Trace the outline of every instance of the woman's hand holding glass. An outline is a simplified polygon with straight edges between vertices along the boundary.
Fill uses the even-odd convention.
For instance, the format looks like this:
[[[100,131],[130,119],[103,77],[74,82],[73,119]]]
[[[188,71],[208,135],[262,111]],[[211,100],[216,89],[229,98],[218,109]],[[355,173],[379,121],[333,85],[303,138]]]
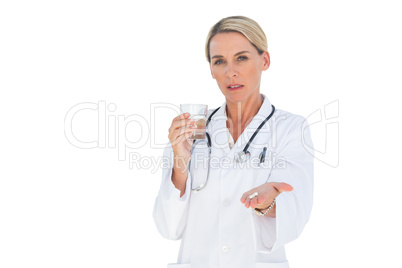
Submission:
[[[168,137],[172,146],[173,151],[174,155],[174,164],[173,168],[172,181],[176,188],[181,191],[181,196],[184,195],[187,177],[188,165],[191,155],[191,150],[193,143],[193,139],[187,139],[192,135],[194,130],[196,129],[196,125],[194,124],[194,120],[189,119],[190,113],[184,113],[174,118],[171,125],[169,129],[169,133]]]

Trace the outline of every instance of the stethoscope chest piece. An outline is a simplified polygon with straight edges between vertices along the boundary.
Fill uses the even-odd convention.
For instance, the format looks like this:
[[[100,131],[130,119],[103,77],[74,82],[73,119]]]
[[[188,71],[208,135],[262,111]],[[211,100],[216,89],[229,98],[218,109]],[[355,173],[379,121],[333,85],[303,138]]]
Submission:
[[[245,162],[249,159],[250,155],[250,152],[249,151],[243,152],[245,151],[242,151],[236,154],[235,155],[235,160],[238,162]]]

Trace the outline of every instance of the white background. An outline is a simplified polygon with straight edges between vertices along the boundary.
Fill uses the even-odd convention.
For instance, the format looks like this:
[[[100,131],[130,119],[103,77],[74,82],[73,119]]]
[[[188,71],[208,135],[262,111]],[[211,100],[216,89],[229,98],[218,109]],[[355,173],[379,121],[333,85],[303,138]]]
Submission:
[[[204,55],[204,43],[209,28],[221,18],[233,15],[244,15],[255,19],[267,33],[272,66],[264,73],[261,90],[276,107],[306,117],[334,101],[339,103],[339,117],[332,120],[339,129],[320,124],[312,128],[313,142],[333,166],[317,160],[315,171],[315,202],[311,218],[301,237],[287,246],[287,255],[292,267],[400,267],[401,231],[400,209],[401,113],[399,108],[402,70],[401,9],[395,1],[236,1],[225,1],[82,1],[2,1],[0,5],[0,251],[0,267],[165,267],[166,263],[176,261],[180,241],[167,241],[158,234],[152,219],[153,202],[157,194],[161,177],[161,168],[130,168],[128,158],[119,160],[118,149],[107,141],[104,148],[85,149],[74,147],[65,136],[65,118],[71,108],[80,103],[113,103],[117,110],[107,112],[110,120],[127,119],[131,115],[145,120],[123,125],[116,137],[106,136],[123,146],[126,139],[142,145],[135,149],[127,148],[125,153],[135,153],[149,159],[161,157],[162,149],[152,147],[151,131],[156,144],[167,143],[167,130],[177,111],[166,109],[151,120],[151,103],[169,103],[173,105],[190,102],[205,103],[212,108],[220,106],[224,99],[211,76]],[[87,110],[76,114],[71,127],[75,136],[82,141],[95,141],[98,136],[98,111]],[[113,124],[106,124],[107,133],[114,131]],[[332,149],[339,139],[339,151]]]

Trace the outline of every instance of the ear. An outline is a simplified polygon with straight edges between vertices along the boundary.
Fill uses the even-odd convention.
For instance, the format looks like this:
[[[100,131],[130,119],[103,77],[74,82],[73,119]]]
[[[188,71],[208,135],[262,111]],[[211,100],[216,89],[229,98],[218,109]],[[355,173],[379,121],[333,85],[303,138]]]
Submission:
[[[262,70],[264,70],[264,71],[268,69],[270,65],[270,57],[269,53],[265,51],[265,53],[264,51],[262,55],[263,59],[263,65]]]

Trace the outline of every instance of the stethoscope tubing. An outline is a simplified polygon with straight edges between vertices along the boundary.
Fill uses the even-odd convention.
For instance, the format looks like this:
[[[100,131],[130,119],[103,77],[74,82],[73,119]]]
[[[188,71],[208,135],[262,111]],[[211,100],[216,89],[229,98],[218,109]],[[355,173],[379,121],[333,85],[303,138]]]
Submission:
[[[246,155],[249,155],[248,149],[251,144],[253,140],[260,130],[264,125],[273,115],[275,111],[275,107],[276,106],[272,105],[272,110],[269,116],[261,123],[257,129],[253,134],[244,148],[241,153],[242,155],[236,160],[240,161],[239,160],[243,162],[247,159]],[[192,189],[193,192],[198,192],[205,188],[208,182],[210,169],[210,163],[211,151],[212,145],[211,138],[208,132],[206,132],[207,144],[209,153],[208,160],[208,165],[207,178],[204,183],[200,184],[196,189]],[[211,115],[209,117],[206,123],[206,127],[207,129],[209,123],[211,120],[213,116],[220,108],[219,106],[217,109],[213,111]],[[266,157],[265,156],[266,147],[264,147],[263,157],[260,156],[260,163],[264,161],[261,159]],[[193,141],[193,146],[190,153],[192,154],[196,140]]]

